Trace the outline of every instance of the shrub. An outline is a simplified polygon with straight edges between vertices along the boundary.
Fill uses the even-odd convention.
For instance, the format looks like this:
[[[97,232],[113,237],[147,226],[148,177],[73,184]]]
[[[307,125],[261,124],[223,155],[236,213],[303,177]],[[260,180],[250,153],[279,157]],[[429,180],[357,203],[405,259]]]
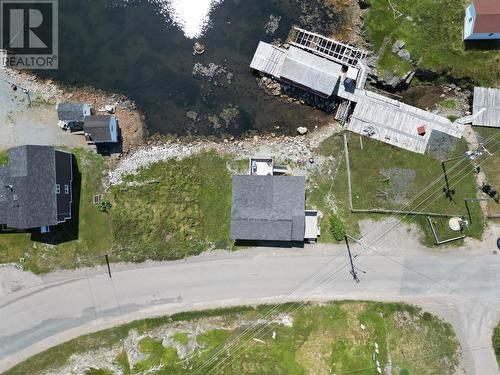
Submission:
[[[341,219],[334,215],[330,217],[330,230],[334,239],[338,241],[340,241],[344,240],[344,237],[346,233],[345,225]]]
[[[112,206],[110,202],[106,201],[102,201],[98,204],[98,208],[100,212],[107,213],[109,212]]]

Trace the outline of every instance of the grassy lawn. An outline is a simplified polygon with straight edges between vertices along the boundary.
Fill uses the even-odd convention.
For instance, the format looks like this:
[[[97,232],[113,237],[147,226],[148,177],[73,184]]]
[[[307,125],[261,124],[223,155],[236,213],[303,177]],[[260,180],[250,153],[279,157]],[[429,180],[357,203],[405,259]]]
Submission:
[[[454,192],[451,203],[442,190],[446,186],[444,178],[429,189],[424,195],[419,196],[428,185],[442,174],[441,162],[433,157],[417,154],[387,145],[367,138],[363,138],[363,150],[358,135],[350,135],[349,146],[354,208],[373,209],[400,209],[416,211],[429,211],[437,213],[466,215],[466,210],[463,199],[467,197],[475,197],[477,190],[472,168],[463,160],[447,163],[449,185]],[[369,218],[377,220],[388,216],[377,214],[356,214],[349,211],[346,167],[343,157],[343,140],[341,136],[334,136],[325,141],[318,149],[319,153],[332,159],[313,175],[309,181],[308,202],[322,210],[324,214],[322,221],[322,241],[332,241],[329,226],[329,218],[333,213],[343,219],[350,234],[359,234],[359,229],[357,225],[358,220]],[[473,222],[466,235],[478,238],[483,232],[483,218],[478,204],[470,204]],[[423,230],[423,239],[426,244],[431,246],[435,243],[425,217],[410,217],[405,220],[416,222]],[[450,156],[462,155],[467,149],[465,141],[458,141]],[[446,239],[448,234],[437,234]]]
[[[231,173],[248,168],[248,161],[236,161],[210,152],[197,155],[180,161],[174,160],[155,164],[134,176],[128,176],[122,185],[114,187],[107,193],[103,193],[102,181],[107,169],[104,158],[91,152],[80,150],[72,150],[76,157],[80,175],[74,186],[81,185],[79,203],[74,209],[74,217],[80,218],[60,226],[47,235],[40,235],[37,230],[27,233],[3,233],[0,237],[0,263],[19,262],[23,258],[23,267],[36,273],[44,273],[61,268],[73,268],[102,263],[104,258],[95,256],[112,252],[111,260],[118,261],[170,260],[198,254],[209,248],[232,248],[229,233],[231,194]],[[101,200],[109,200],[112,206],[108,213],[102,212],[91,202],[95,194],[101,194]],[[0,154],[0,162],[5,159],[5,154]]]
[[[495,190],[500,191],[500,155],[498,151],[500,148],[499,144],[500,140],[500,129],[488,128],[474,127],[474,130],[478,136],[480,142],[485,142],[494,136],[498,137],[492,140],[490,146],[486,147],[493,155],[486,160],[481,166],[486,175],[489,183],[493,186]],[[488,206],[491,215],[500,215],[500,205],[493,200],[490,200]]]
[[[154,164],[146,169],[142,169],[137,175],[126,177],[124,183],[112,189],[113,205],[113,229],[115,240],[115,255],[120,260],[131,261],[180,259],[184,257],[198,254],[210,247],[225,248],[231,246],[229,234],[231,195],[231,175],[228,169],[229,159],[212,152],[207,152],[182,160],[171,160]]]
[[[437,104],[443,108],[452,109],[452,110],[456,109],[457,105],[456,100],[454,99],[446,99]]]
[[[53,229],[49,234],[41,235],[37,229],[29,233],[1,233],[0,238],[0,263],[19,262],[22,257],[24,268],[37,273],[44,273],[55,269],[80,267],[95,262],[95,256],[109,250],[113,242],[109,215],[100,212],[92,202],[93,194],[103,194],[102,180],[106,169],[104,159],[100,156],[87,150],[75,149],[70,151],[75,155],[79,173],[74,183],[74,190],[75,194],[73,212],[74,219]]]
[[[152,374],[188,374],[207,364],[200,373],[212,373],[219,369],[221,374],[317,374],[350,373],[371,374],[376,372],[375,356],[383,370],[388,364],[392,369],[391,374],[429,374],[439,368],[441,373],[454,373],[459,359],[457,352],[459,345],[450,325],[432,315],[412,306],[395,303],[351,302],[332,302],[324,304],[286,305],[278,306],[274,319],[265,328],[255,321],[271,308],[269,306],[247,307],[179,314],[168,317],[138,321],[111,329],[80,337],[36,355],[8,371],[4,375],[39,374],[79,362],[79,355],[97,351],[100,358],[115,358],[99,367],[86,361],[92,370],[86,374],[108,374],[121,370],[125,374],[133,374],[148,371]],[[190,361],[182,361],[177,350],[171,345],[163,345],[162,341],[173,326],[177,331],[196,338],[196,347],[184,347]],[[136,348],[144,355],[138,360],[128,356],[124,342],[133,328],[138,336]],[[219,350],[225,348],[212,365],[209,361]],[[287,317],[289,324],[279,323],[279,317]],[[244,322],[254,323],[244,335],[240,336],[248,326]],[[223,368],[214,366],[221,361],[228,364]],[[192,326],[201,328],[194,333]],[[379,352],[375,355],[375,342]]]
[[[400,39],[406,42],[405,48],[410,52],[413,61],[418,63],[420,68],[451,75],[456,78],[471,78],[474,82],[484,85],[494,85],[500,83],[500,72],[498,68],[500,60],[500,51],[484,49],[466,49],[462,39],[465,8],[471,2],[462,0],[444,0],[440,1],[430,0],[405,0],[391,1],[394,6],[402,15],[395,19],[393,10],[387,0],[372,0],[370,9],[367,14],[366,25],[369,39],[373,46],[374,51],[380,55],[379,67],[383,72],[404,74],[412,69],[411,63],[405,62],[390,51],[396,40]]]

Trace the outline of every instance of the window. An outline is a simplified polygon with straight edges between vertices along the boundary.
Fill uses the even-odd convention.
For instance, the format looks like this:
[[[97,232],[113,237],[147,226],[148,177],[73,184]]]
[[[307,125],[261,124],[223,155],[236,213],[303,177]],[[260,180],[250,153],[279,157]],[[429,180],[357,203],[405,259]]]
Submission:
[[[61,190],[60,189],[60,185],[58,184],[56,184],[56,194],[60,194]]]
[[[69,194],[69,185],[64,185],[64,192],[65,194]]]
[[[493,36],[494,34],[495,33],[492,33],[488,34],[488,36]]]

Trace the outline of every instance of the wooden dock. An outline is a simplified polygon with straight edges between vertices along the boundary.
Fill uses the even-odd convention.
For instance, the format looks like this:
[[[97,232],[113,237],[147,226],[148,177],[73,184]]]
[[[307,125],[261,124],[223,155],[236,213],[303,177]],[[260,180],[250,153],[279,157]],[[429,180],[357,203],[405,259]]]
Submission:
[[[368,69],[363,61],[366,57],[366,53],[354,47],[309,31],[294,27],[290,35],[290,47],[286,50],[260,41],[250,67],[278,79],[309,91],[323,97],[334,96],[342,100],[334,116],[343,123],[347,123],[348,130],[417,153],[425,153],[433,130],[461,139],[464,129],[463,125],[453,123],[448,119],[365,89]],[[500,89],[489,92],[491,117],[500,110],[496,101],[500,101]],[[496,119],[500,128],[500,115]],[[498,93],[498,97],[490,98]]]

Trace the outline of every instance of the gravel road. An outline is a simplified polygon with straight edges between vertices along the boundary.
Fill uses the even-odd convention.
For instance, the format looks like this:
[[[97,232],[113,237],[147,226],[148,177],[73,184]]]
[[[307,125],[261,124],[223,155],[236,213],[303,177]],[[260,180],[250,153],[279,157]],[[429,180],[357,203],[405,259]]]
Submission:
[[[113,278],[109,278],[104,268],[60,273],[44,276],[41,284],[0,297],[0,372],[35,353],[79,335],[137,319],[182,311],[233,305],[304,300],[358,299],[389,301],[402,301],[416,304],[452,323],[462,346],[463,358],[459,373],[484,375],[499,373],[491,344],[491,334],[500,317],[500,259],[493,252],[496,238],[500,233],[499,227],[489,230],[483,242],[468,242],[462,249],[445,249],[433,250],[422,248],[404,227],[394,230],[374,251],[362,252],[356,260],[358,268],[367,271],[359,284],[353,282],[348,272],[346,253],[343,246],[319,245],[293,249],[259,248],[236,252],[215,252],[176,262],[113,266]]]

